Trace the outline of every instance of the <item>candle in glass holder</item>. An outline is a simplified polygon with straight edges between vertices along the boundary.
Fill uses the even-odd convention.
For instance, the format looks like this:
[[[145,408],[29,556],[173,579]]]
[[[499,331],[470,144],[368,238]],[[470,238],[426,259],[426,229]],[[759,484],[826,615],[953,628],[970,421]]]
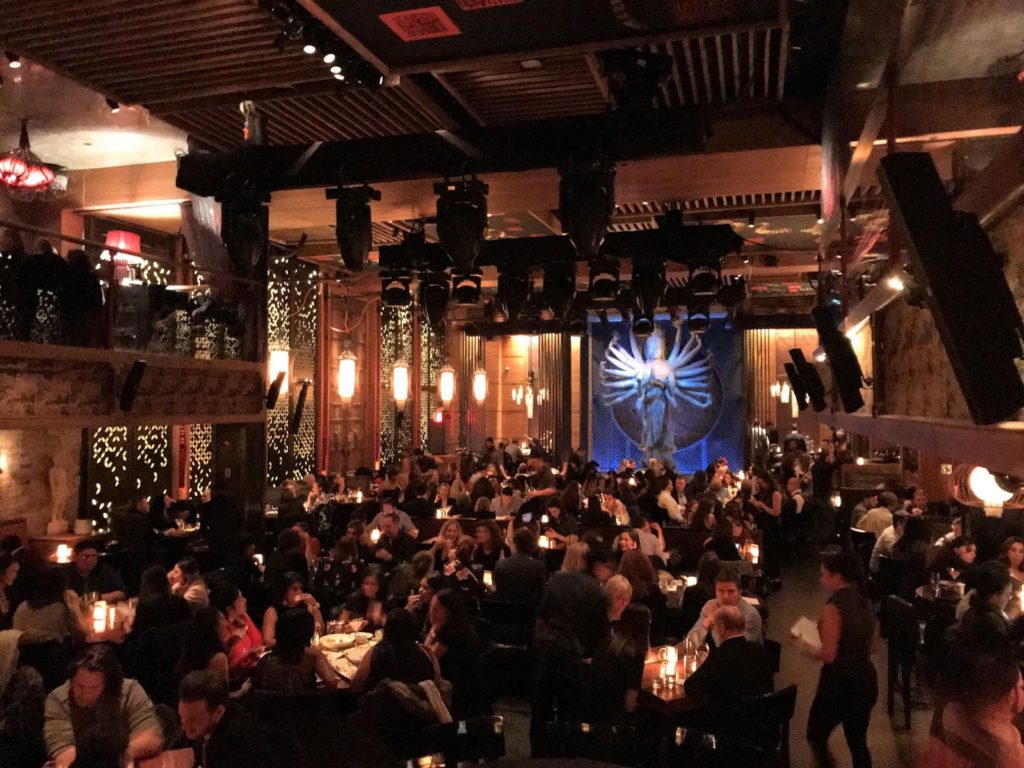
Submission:
[[[493,572],[486,570],[483,571],[482,580],[484,586],[488,588],[493,588]]]
[[[549,517],[547,514],[543,514],[540,519],[541,524],[545,524],[549,523]]]
[[[362,503],[363,499],[363,493],[360,489],[356,493],[356,502],[360,504]]]
[[[755,543],[751,543],[748,550],[751,560],[754,565],[758,564],[760,551],[759,545]]]
[[[538,546],[544,549],[549,548],[549,538],[545,535],[541,535],[538,539]]]
[[[441,520],[444,516],[444,510],[440,508],[436,508],[436,518]]]
[[[102,632],[106,627],[107,615],[107,605],[105,601],[99,600],[93,606],[92,611],[93,627],[95,632]]]
[[[68,544],[58,544],[56,551],[56,560],[58,563],[65,564],[69,563],[71,559],[72,549]]]
[[[370,534],[371,541],[375,544],[379,542],[381,534],[379,529],[374,529]]]

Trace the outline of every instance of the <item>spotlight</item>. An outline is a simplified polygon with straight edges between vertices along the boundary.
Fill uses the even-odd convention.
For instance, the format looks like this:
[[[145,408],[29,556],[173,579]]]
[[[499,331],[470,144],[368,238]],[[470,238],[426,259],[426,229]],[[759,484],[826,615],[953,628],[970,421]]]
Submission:
[[[481,273],[478,271],[468,271],[466,272],[453,274],[452,279],[452,292],[456,302],[460,305],[474,305],[479,301],[481,288]]]
[[[575,264],[571,262],[555,262],[545,266],[543,284],[541,295],[544,308],[550,309],[556,317],[565,317],[575,295]]]
[[[687,307],[687,327],[691,334],[698,335],[707,331],[710,326],[710,304],[703,302],[695,302]]]
[[[595,258],[602,244],[614,210],[614,192],[615,166],[598,161],[594,161],[560,168],[559,202],[559,215],[563,230],[569,237],[579,256],[585,258]]]
[[[419,294],[419,304],[424,318],[430,328],[439,328],[444,321],[449,297],[449,289],[447,276],[442,272],[430,272],[420,275]]]
[[[715,296],[718,292],[720,287],[720,279],[719,272],[710,266],[703,265],[690,268],[690,275],[687,285],[691,296],[701,298],[706,298]]]
[[[323,57],[323,63],[330,65],[334,63],[336,59],[336,54],[332,52],[327,52]]]
[[[653,331],[655,314],[663,298],[666,286],[665,275],[665,263],[661,261],[646,261],[634,262],[634,270],[631,287],[633,301],[635,309],[633,325],[634,331],[640,335],[647,335]]]
[[[340,73],[334,73],[333,76],[336,80],[344,82],[346,78],[345,79],[345,75],[339,72]]]
[[[394,270],[381,273],[381,298],[384,306],[394,307],[409,306],[412,298],[410,289],[411,275],[406,270]]]
[[[898,273],[894,273],[886,279],[886,285],[891,289],[895,291],[900,292],[904,290],[905,286],[904,282]]]
[[[531,288],[529,275],[516,271],[499,272],[497,287],[497,300],[507,320],[514,320],[520,317],[530,298]]]
[[[348,269],[359,272],[362,268],[372,245],[372,230],[370,201],[382,199],[379,191],[365,185],[360,187],[339,188],[326,190],[327,199],[336,199],[336,236],[343,262]]]
[[[310,43],[306,43],[303,47],[304,54],[312,55],[317,52],[316,46]]]
[[[8,51],[5,55],[9,63],[9,67],[12,69],[17,69],[21,68],[22,64],[20,58],[18,55]]]
[[[342,70],[341,66],[339,65],[335,65],[331,67],[330,68],[330,72],[335,75],[341,74]]]
[[[441,244],[452,259],[459,272],[466,273],[473,271],[482,245],[487,224],[487,203],[488,185],[474,178],[455,182],[447,181],[434,184],[434,191],[437,196],[437,231]]]
[[[104,100],[106,104],[112,113],[116,114],[120,112],[120,107],[119,103],[115,100],[109,97]]]
[[[591,260],[589,268],[589,276],[588,293],[591,299],[603,302],[609,302],[615,300],[619,291],[619,282],[620,272],[618,259],[611,257],[599,257]]]

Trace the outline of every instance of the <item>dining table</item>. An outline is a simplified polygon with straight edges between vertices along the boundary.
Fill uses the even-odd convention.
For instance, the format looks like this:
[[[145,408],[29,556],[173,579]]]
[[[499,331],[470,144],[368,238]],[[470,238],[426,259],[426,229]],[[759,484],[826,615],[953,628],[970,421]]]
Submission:
[[[379,637],[373,633],[365,632],[338,632],[321,636],[318,641],[318,646],[334,670],[346,683],[350,683],[359,665],[366,653],[371,652],[373,648],[379,641]]]
[[[675,664],[675,679],[667,683],[663,676],[664,666],[662,650],[668,646],[651,647],[645,660],[638,704],[645,709],[667,717],[678,715],[701,707],[706,703],[702,697],[688,696],[685,691],[684,684],[687,675],[692,673],[699,664],[695,659],[679,655]]]

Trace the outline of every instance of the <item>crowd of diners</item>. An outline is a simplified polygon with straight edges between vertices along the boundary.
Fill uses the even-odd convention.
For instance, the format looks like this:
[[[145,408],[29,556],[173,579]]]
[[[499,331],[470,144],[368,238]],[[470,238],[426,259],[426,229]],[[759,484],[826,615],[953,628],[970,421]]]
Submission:
[[[930,617],[924,642],[937,702],[928,757],[934,764],[1024,766],[1024,751],[1014,720],[1024,703],[1016,656],[1024,539],[1010,538],[996,558],[981,561],[958,519],[946,519],[941,537],[920,533],[930,503],[918,488],[897,497],[895,487],[869,493],[846,520],[829,502],[842,456],[828,441],[814,457],[788,435],[779,462],[735,472],[724,458],[688,477],[654,461],[640,469],[627,461],[604,473],[577,451],[556,467],[536,441],[488,443],[448,465],[417,449],[383,472],[313,476],[283,484],[272,547],[245,530],[223,486],[215,488],[199,512],[212,563],[187,555],[152,564],[133,580],[105,561],[103,541],[81,540],[67,566],[48,564],[15,537],[0,541],[0,630],[0,704],[0,765],[116,766],[188,747],[204,768],[260,766],[299,760],[292,743],[268,733],[253,702],[265,696],[329,695],[339,701],[331,727],[352,747],[339,760],[372,766],[412,755],[422,723],[401,700],[433,682],[451,716],[465,718],[491,713],[497,692],[492,655],[497,644],[521,644],[515,675],[529,681],[531,753],[536,757],[559,754],[553,721],[613,724],[643,764],[658,764],[658,745],[680,725],[741,741],[750,735],[743,711],[750,698],[772,692],[778,664],[765,644],[766,606],[784,565],[822,551],[820,579],[829,596],[819,618],[820,646],[799,638],[787,652],[803,651],[823,664],[805,732],[819,765],[833,765],[827,738],[841,724],[856,767],[871,765],[865,734],[879,688],[871,654],[877,610],[888,593],[915,599],[941,582],[962,582],[964,598],[945,623]],[[643,705],[643,674],[655,646],[701,649],[704,663],[679,684],[696,705],[671,715]],[[678,553],[667,546],[665,531],[673,526],[698,531],[702,552],[680,601],[671,601],[662,586],[685,570]],[[375,632],[372,647],[342,676],[317,642],[319,634]],[[128,505],[155,537],[174,526],[172,500],[162,495]],[[90,600],[116,604],[131,598],[132,619],[100,631],[91,624]],[[751,541],[761,545],[759,601],[746,599],[756,587],[742,553]],[[848,526],[877,538],[869,549],[852,545]],[[366,488],[365,498],[352,505],[346,482]],[[337,526],[337,507],[347,507],[344,527]]]

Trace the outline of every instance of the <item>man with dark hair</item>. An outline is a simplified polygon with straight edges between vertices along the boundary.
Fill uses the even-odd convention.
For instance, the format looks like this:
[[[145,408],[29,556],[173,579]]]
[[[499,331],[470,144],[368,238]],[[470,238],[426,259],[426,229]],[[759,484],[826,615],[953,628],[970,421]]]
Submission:
[[[244,510],[240,501],[229,494],[226,480],[219,477],[213,481],[210,500],[203,505],[201,513],[201,527],[209,539],[212,559],[216,562],[221,562],[226,558],[231,541],[243,528]]]
[[[309,565],[306,558],[304,544],[298,531],[293,528],[287,528],[280,531],[277,538],[277,548],[272,552],[267,561],[264,577],[264,583],[272,593],[281,583],[286,573],[293,572],[297,573],[302,577],[304,586],[308,584]]]
[[[398,516],[392,513],[380,515],[381,536],[375,548],[374,557],[379,562],[389,571],[401,564],[410,560],[416,550],[416,542],[410,535],[400,529]]]
[[[408,534],[415,540],[418,536],[418,530],[409,515],[404,511],[397,509],[394,499],[388,496],[385,496],[380,498],[380,507],[379,511],[366,526],[367,531],[371,531],[375,529],[382,529],[381,522],[384,516],[391,514],[397,516],[400,529]],[[432,517],[434,513],[433,509],[428,517]]]
[[[124,600],[126,596],[126,587],[120,574],[113,568],[103,563],[99,563],[99,546],[94,540],[82,540],[74,545],[74,561],[68,571],[68,587],[82,597],[88,593],[98,593],[102,601],[115,602]]]
[[[274,763],[269,746],[257,722],[246,712],[229,700],[227,686],[224,680],[208,669],[188,673],[182,681],[179,690],[178,712],[184,734],[192,742],[196,765],[205,768],[260,768]]]
[[[113,650],[106,645],[94,645],[87,648],[72,664],[68,681],[51,692],[46,701],[44,735],[47,751],[56,768],[67,768],[76,761],[78,741],[95,726],[102,726],[111,738],[122,730],[127,733],[128,741],[124,754],[127,763],[152,757],[160,753],[163,748],[164,736],[150,699],[136,680],[125,679]]]
[[[719,609],[725,606],[732,606],[738,608],[744,618],[745,626],[743,634],[747,640],[758,643],[763,643],[763,622],[757,609],[742,597],[740,579],[737,573],[729,568],[723,568],[716,578],[715,585],[716,597],[705,604],[699,617],[687,636],[694,643],[699,645],[711,638],[717,646],[722,642],[714,626],[714,616]]]
[[[547,576],[547,570],[544,563],[536,557],[537,549],[536,537],[528,527],[521,527],[513,533],[513,556],[500,559],[495,568],[493,577],[497,597],[505,601],[525,604],[535,608],[541,601]]]
[[[410,519],[428,519],[434,517],[436,509],[429,497],[431,488],[429,484],[422,480],[417,480],[413,486],[414,498],[403,505],[403,511],[408,515]]]

